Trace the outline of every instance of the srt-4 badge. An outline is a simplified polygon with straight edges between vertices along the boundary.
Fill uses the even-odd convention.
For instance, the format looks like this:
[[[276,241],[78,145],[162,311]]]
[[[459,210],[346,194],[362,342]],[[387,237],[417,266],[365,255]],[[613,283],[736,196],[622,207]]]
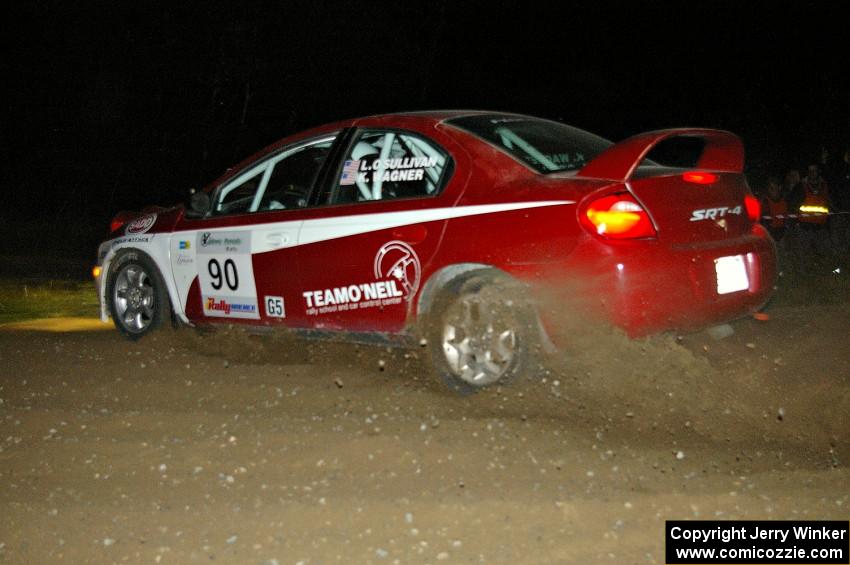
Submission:
[[[693,210],[690,221],[713,220],[717,219],[729,214],[741,215],[743,211],[741,206],[740,205],[733,207],[719,207]]]

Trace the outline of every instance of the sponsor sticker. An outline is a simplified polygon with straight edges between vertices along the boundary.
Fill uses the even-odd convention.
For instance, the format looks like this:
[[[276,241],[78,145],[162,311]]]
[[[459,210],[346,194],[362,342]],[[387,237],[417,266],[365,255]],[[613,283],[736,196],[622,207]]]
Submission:
[[[209,231],[197,233],[196,248],[197,267],[205,315],[213,317],[233,317],[255,319],[260,319],[251,254],[251,231]]]
[[[190,241],[184,241],[186,240],[182,241],[179,241],[179,249],[183,250],[187,250],[191,248],[191,244]]]
[[[214,254],[223,253],[250,253],[250,246],[251,236],[250,232],[201,232],[198,237],[198,253],[205,253]]]
[[[401,285],[405,295],[406,300],[410,300],[419,288],[421,274],[421,265],[417,254],[409,244],[401,241],[392,241],[383,245],[378,251],[374,259],[373,270],[376,279],[384,278],[398,281]]]
[[[157,218],[157,214],[149,214],[138,218],[129,223],[125,231],[126,235],[142,234],[147,232],[154,224]]]
[[[245,318],[257,318],[257,305],[249,299],[242,301],[234,300],[226,298],[213,296],[209,296],[204,298],[204,311],[207,316]]]
[[[303,292],[307,316],[377,307],[382,307],[401,304],[412,299],[419,287],[421,276],[421,264],[416,253],[410,245],[401,241],[390,241],[380,247],[373,262],[373,281],[350,285]]]
[[[111,242],[111,246],[115,248],[128,243],[148,243],[154,238],[155,234],[148,235],[143,235],[128,237],[124,237],[116,239]]]

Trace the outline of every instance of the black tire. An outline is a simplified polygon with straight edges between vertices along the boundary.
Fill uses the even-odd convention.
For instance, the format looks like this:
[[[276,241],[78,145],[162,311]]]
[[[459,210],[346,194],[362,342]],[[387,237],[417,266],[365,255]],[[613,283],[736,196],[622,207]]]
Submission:
[[[461,394],[470,394],[492,385],[509,383],[529,369],[537,338],[538,331],[533,307],[528,303],[527,294],[520,285],[493,271],[478,271],[450,283],[437,296],[423,332],[427,340],[432,367],[442,381],[451,389]]]
[[[143,253],[136,251],[127,251],[118,254],[110,266],[106,289],[106,298],[110,314],[117,329],[128,339],[136,340],[161,327],[164,320],[171,321],[171,307],[165,284],[161,274],[152,259]]]

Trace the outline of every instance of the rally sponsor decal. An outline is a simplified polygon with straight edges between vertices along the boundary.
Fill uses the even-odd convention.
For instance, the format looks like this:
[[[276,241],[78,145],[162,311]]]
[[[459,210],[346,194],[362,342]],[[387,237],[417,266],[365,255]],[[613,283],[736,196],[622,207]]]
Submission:
[[[198,250],[199,253],[250,253],[251,232],[244,232],[200,232]]]
[[[141,235],[126,237],[119,238],[112,240],[111,244],[112,248],[120,247],[125,244],[148,243],[154,238],[155,234],[151,234],[147,235]]]
[[[154,224],[157,218],[157,214],[150,214],[148,215],[142,216],[134,220],[127,225],[125,232],[126,235],[145,234]]]
[[[302,293],[305,302],[306,314],[312,316],[343,311],[359,310],[377,307],[383,307],[402,304],[412,299],[419,287],[421,276],[421,263],[414,249],[403,241],[389,241],[378,249],[373,264],[373,275],[376,280],[337,287],[306,291]]]
[[[203,299],[204,311],[207,316],[222,317],[245,318],[258,318],[256,301],[234,299],[214,296],[208,296]]]
[[[205,316],[260,319],[251,253],[251,231],[207,231],[198,233],[195,245],[198,273]]]
[[[410,245],[401,241],[392,241],[383,245],[376,254],[373,266],[373,273],[377,280],[385,279],[397,281],[401,286],[406,300],[410,300],[418,289],[421,276],[421,266],[418,256]]]

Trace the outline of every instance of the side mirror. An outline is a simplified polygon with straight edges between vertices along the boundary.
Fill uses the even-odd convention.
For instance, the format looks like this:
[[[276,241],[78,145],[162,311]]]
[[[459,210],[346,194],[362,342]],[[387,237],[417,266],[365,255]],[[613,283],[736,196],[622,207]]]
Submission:
[[[202,217],[208,214],[211,208],[211,200],[209,194],[203,191],[193,192],[190,198],[190,209],[195,217]]]

